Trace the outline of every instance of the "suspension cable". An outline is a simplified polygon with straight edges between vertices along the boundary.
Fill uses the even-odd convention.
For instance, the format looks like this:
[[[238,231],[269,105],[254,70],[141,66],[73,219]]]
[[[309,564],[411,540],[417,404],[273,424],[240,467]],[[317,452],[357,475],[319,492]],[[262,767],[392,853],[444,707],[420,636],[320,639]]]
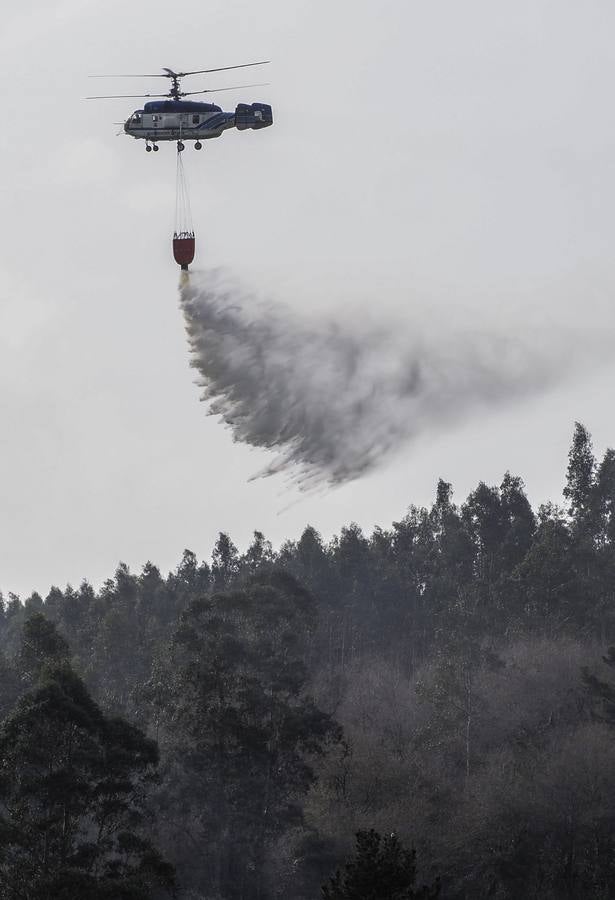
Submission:
[[[182,158],[182,153],[178,148],[177,155],[176,183],[175,226],[174,237],[194,237],[194,233],[190,203],[188,184]]]

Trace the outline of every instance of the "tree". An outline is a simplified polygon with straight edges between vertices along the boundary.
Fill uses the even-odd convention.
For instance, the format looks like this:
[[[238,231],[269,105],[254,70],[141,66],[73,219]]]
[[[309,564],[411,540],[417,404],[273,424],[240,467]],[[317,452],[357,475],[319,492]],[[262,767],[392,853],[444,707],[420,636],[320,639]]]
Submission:
[[[22,691],[22,685],[15,667],[10,664],[2,652],[0,650],[0,719],[3,719],[12,709]]]
[[[94,900],[148,900],[155,890],[172,887],[172,870],[141,831],[146,786],[154,775],[158,757],[156,745],[123,719],[107,719],[67,662],[59,662],[43,668],[37,685],[21,699],[0,727],[0,894],[4,900],[71,900],[79,896]]]
[[[483,713],[482,702],[476,691],[476,678],[481,668],[498,669],[501,665],[499,658],[472,635],[471,616],[458,621],[458,632],[451,634],[439,649],[426,679],[417,680],[416,689],[418,696],[433,706],[436,714],[428,723],[420,738],[424,743],[436,746],[444,744],[454,750],[456,742],[462,748],[461,756],[463,760],[464,786],[467,791],[473,767],[473,738],[477,722]],[[450,741],[442,740],[442,731],[448,729],[456,736],[456,741]]]
[[[320,535],[313,526],[307,525],[297,543],[288,542],[281,548],[278,558],[278,563],[293,574],[310,592],[317,600],[327,606],[332,606],[332,595],[337,585],[337,579],[331,556]]]
[[[139,613],[138,603],[140,588],[138,577],[132,574],[124,563],[120,563],[115,573],[115,577],[105,582],[100,593],[103,605],[88,658],[82,661],[90,683],[106,708],[124,715],[130,706],[131,693],[147,676],[149,661],[144,645],[145,620]]]
[[[581,525],[591,510],[592,491],[595,481],[596,465],[590,434],[582,424],[576,421],[572,444],[569,453],[569,460],[567,472],[567,482],[563,492],[569,503],[569,514],[577,527]]]
[[[506,574],[510,573],[524,559],[532,544],[536,529],[536,517],[526,496],[524,482],[519,476],[513,476],[507,471],[500,487],[500,494],[502,511],[506,527],[501,552],[503,569]]]
[[[339,728],[306,694],[307,672],[302,661],[307,634],[314,623],[313,601],[291,576],[280,572],[253,576],[244,589],[193,601],[183,615],[176,635],[169,679],[173,679],[171,696],[167,706],[166,739],[183,807],[176,823],[176,854],[186,853],[186,832],[199,854],[190,847],[184,862],[193,883],[224,897],[260,897],[263,889],[263,870],[268,849],[283,830],[301,824],[301,802],[314,780],[310,759],[323,753],[327,741],[339,738]]]
[[[516,569],[515,576],[518,588],[518,607],[522,617],[536,625],[541,623],[549,631],[561,628],[562,622],[576,617],[578,610],[577,578],[573,548],[573,541],[564,512],[553,504],[545,504],[539,508],[539,522],[534,540],[524,559]],[[586,607],[582,606],[581,613],[586,613]]]
[[[69,660],[70,652],[66,640],[61,636],[53,623],[47,620],[42,613],[35,613],[26,620],[23,627],[21,647],[18,657],[18,667],[23,678],[31,682],[36,681],[46,663],[53,662],[57,663]]]
[[[439,896],[440,889],[437,881],[432,887],[424,886],[415,889],[416,874],[415,853],[404,848],[394,833],[383,838],[374,830],[356,832],[356,857],[346,864],[343,873],[339,870],[322,889],[323,900],[430,900]]]
[[[504,619],[502,611],[516,593],[510,580],[516,567],[522,563],[532,544],[536,528],[536,519],[525,494],[523,480],[507,472],[499,488],[489,487],[482,482],[470,495],[463,507],[463,519],[467,532],[471,537],[475,552],[474,575],[472,591],[483,607],[483,615],[490,615],[491,628],[507,624],[510,613],[507,607]]]
[[[253,534],[253,541],[246,552],[241,561],[242,565],[249,574],[254,574],[262,568],[271,566],[273,561],[273,549],[270,541],[266,539],[262,532],[255,530]]]
[[[602,547],[609,544],[612,551],[615,544],[615,451],[609,447],[606,451],[597,471],[594,490],[595,498],[595,505],[600,526],[599,543]]]
[[[591,673],[588,667],[583,668],[583,681],[595,706],[594,717],[615,728],[615,684],[611,681],[606,681]],[[603,663],[611,670],[615,670],[615,647],[611,646],[607,651],[607,655],[602,657]]]
[[[475,553],[471,535],[456,506],[453,501],[452,485],[440,479],[437,486],[436,499],[430,515],[438,549],[438,562],[434,572],[437,579],[448,587],[447,593],[470,581],[473,573],[473,566]]]
[[[229,588],[239,572],[239,556],[237,548],[227,533],[221,532],[212,552],[212,558],[211,573],[215,590],[224,590]]]

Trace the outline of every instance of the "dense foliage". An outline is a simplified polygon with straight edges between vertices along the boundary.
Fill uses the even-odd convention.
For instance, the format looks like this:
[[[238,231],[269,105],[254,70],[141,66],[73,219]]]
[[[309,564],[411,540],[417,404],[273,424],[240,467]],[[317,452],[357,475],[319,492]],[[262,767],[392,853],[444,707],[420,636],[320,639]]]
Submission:
[[[207,564],[187,550],[176,570],[164,578],[151,562],[135,575],[123,563],[99,591],[87,583],[24,600],[8,595],[0,609],[0,892],[7,897],[163,897],[173,890],[184,900],[346,897],[369,899],[386,871],[399,895],[450,898],[615,898],[615,672],[615,517],[615,451],[596,461],[588,432],[577,424],[569,456],[563,508],[550,504],[533,511],[520,478],[506,474],[498,487],[479,484],[460,507],[454,503],[450,484],[440,480],[431,509],[411,507],[403,519],[368,536],[352,523],[326,544],[312,527],[275,551],[260,532],[244,554],[222,533]]]
[[[406,850],[394,833],[383,838],[373,829],[367,831],[359,831],[356,836],[356,857],[346,864],[343,871],[339,870],[322,889],[322,900],[435,900],[439,895],[439,885],[415,887],[416,875],[415,854]]]

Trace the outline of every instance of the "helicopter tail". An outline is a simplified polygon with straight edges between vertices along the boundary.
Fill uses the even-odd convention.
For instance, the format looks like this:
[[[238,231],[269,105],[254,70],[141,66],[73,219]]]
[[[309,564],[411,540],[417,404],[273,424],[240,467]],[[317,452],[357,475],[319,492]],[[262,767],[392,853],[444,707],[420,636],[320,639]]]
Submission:
[[[272,106],[260,103],[254,103],[252,104],[238,104],[235,111],[235,124],[238,130],[255,129],[259,129],[271,126],[273,122]]]

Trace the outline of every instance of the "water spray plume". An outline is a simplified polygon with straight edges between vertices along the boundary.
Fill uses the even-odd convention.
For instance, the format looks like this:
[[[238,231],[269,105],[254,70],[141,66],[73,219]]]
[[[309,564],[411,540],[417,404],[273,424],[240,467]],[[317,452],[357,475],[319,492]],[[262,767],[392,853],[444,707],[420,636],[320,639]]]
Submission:
[[[431,431],[480,407],[496,406],[544,387],[559,366],[559,358],[547,357],[543,349],[501,336],[435,336],[428,340],[411,332],[410,324],[392,322],[376,331],[357,324],[307,321],[283,307],[265,304],[239,290],[220,273],[193,273],[191,280],[183,275],[179,291],[191,352],[191,365],[198,371],[202,395],[211,415],[218,416],[231,429],[234,440],[273,451],[276,456],[256,477],[283,472],[305,488],[324,481],[333,484],[347,482],[371,470],[412,437]]]

